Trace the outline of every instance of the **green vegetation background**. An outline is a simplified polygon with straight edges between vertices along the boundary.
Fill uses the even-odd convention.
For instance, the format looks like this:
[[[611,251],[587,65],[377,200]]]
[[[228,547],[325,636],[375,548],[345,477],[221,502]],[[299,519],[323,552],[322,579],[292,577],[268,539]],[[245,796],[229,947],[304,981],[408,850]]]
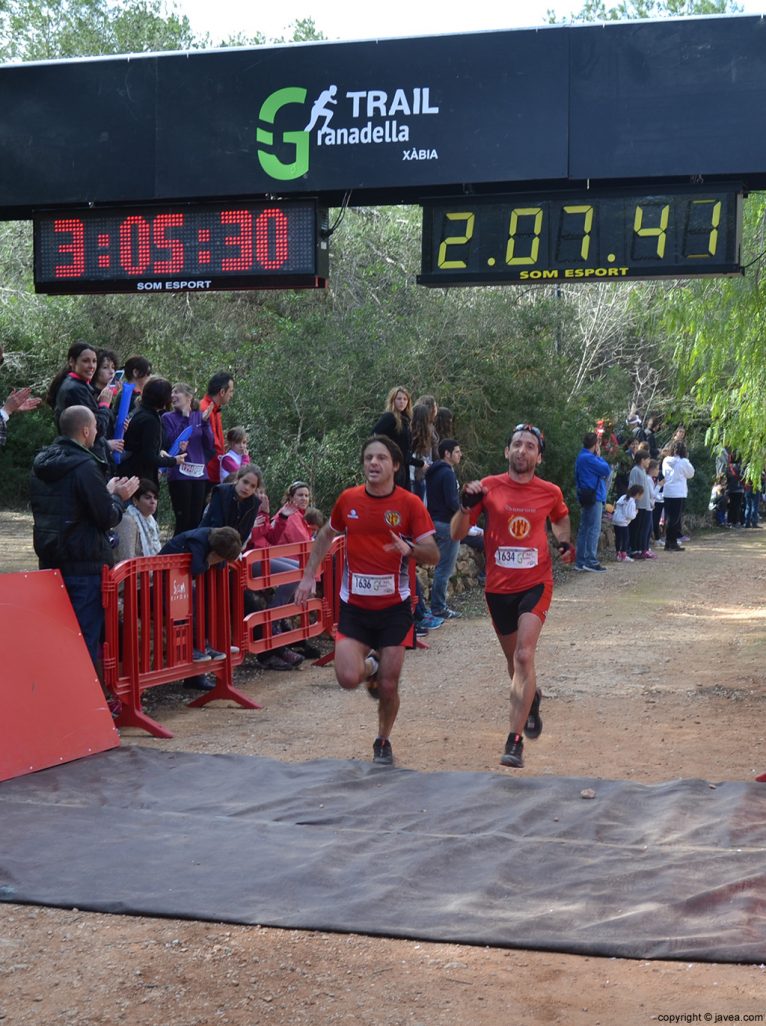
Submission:
[[[762,466],[766,435],[762,414],[765,388],[759,262],[747,278],[690,282],[604,284],[429,290],[414,285],[420,257],[420,211],[409,206],[332,211],[330,288],[321,292],[258,292],[205,295],[45,297],[33,294],[31,225],[19,222],[0,222],[0,339],[7,356],[0,391],[29,382],[42,395],[73,341],[81,339],[115,350],[122,360],[135,353],[149,357],[157,374],[194,384],[201,395],[212,372],[230,370],[236,382],[235,399],[226,410],[226,427],[241,423],[249,429],[251,456],[262,466],[273,503],[290,480],[305,476],[326,512],[338,491],[358,478],[359,445],[379,415],[390,386],[403,383],[416,395],[429,392],[456,414],[455,432],[464,447],[463,479],[501,470],[507,429],[518,421],[533,421],[545,431],[547,448],[542,475],[560,483],[572,501],[572,469],[583,433],[602,417],[620,426],[631,408],[664,416],[663,440],[680,421],[690,427],[691,457],[699,473],[690,499],[693,511],[706,508],[715,452],[723,440],[738,448],[755,473]],[[222,40],[194,37],[186,18],[166,11],[156,0],[131,0],[111,6],[103,0],[63,0],[51,3],[0,1],[0,55],[8,61],[265,42],[262,38]],[[14,417],[1,461],[0,500],[4,506],[24,507],[31,459],[55,433],[49,409]],[[732,3],[630,2],[611,8],[589,2],[570,20],[734,11]],[[756,261],[763,247],[763,197],[747,199],[743,262]],[[294,40],[318,38],[314,23],[305,20],[294,25]]]

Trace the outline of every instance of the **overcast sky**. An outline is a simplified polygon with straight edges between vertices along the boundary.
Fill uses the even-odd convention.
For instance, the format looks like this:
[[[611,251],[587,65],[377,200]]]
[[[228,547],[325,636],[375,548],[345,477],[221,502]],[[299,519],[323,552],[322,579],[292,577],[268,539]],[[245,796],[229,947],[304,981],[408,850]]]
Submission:
[[[363,39],[397,36],[426,35],[494,29],[528,27],[545,24],[546,11],[552,7],[560,18],[580,9],[581,3],[544,0],[488,0],[482,3],[446,4],[441,0],[390,0],[377,4],[344,0],[325,0],[320,4],[313,0],[280,0],[267,4],[248,4],[237,0],[176,0],[176,7],[188,16],[196,32],[208,32],[214,42],[238,32],[253,35],[260,31],[269,38],[291,35],[289,27],[296,19],[310,16],[328,39]],[[746,0],[742,5],[747,13],[766,13],[766,0]]]

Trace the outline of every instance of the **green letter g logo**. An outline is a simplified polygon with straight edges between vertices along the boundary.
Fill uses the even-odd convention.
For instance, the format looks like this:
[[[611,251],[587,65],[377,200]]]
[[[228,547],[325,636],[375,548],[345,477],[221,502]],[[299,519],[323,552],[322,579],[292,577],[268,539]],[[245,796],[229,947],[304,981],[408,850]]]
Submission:
[[[263,152],[259,147],[258,156],[262,169],[272,178],[283,181],[296,179],[307,173],[309,168],[309,134],[302,130],[283,133],[283,141],[292,144],[295,148],[295,160],[289,164],[283,163],[275,154]],[[259,117],[262,122],[273,125],[277,114],[282,107],[292,103],[304,105],[306,98],[306,89],[295,87],[288,87],[273,92],[262,104]],[[274,135],[272,131],[258,128],[256,134],[257,142],[270,146],[274,146]]]

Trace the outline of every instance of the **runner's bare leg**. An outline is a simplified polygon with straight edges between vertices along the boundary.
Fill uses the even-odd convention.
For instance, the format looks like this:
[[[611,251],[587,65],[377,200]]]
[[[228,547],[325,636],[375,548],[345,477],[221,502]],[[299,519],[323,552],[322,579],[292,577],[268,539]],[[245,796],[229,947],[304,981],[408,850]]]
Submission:
[[[497,635],[499,641],[507,662],[508,672],[511,679],[510,704],[510,732],[517,734],[522,734],[535,694],[536,686],[535,653],[543,623],[534,613],[522,613],[519,618],[518,630],[510,635]]]
[[[400,703],[398,685],[404,660],[405,650],[404,646],[389,646],[380,650],[380,666],[378,674],[379,708],[379,736],[389,737],[398,713]],[[369,650],[369,646],[355,639],[347,638],[339,638],[336,643],[334,663],[337,681],[341,687],[348,690],[354,690],[368,676],[369,666],[364,662]]]
[[[400,702],[398,687],[406,650],[403,646],[391,646],[380,649],[380,668],[378,674],[379,706],[379,736],[385,738],[389,737],[399,710]]]
[[[369,646],[355,639],[343,637],[336,640],[334,663],[336,678],[341,687],[348,690],[353,690],[367,677],[369,670],[365,660],[370,650]]]

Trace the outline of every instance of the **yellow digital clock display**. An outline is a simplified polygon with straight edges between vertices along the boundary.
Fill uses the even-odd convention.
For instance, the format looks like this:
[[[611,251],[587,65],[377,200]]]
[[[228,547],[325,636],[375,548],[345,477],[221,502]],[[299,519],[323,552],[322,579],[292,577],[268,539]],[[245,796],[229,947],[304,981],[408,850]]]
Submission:
[[[739,274],[742,190],[736,186],[697,187],[683,190],[670,186],[658,192],[601,192],[524,194],[431,201],[423,204],[422,270],[418,283],[431,286],[466,284],[538,283],[555,281],[575,282],[732,274]]]

